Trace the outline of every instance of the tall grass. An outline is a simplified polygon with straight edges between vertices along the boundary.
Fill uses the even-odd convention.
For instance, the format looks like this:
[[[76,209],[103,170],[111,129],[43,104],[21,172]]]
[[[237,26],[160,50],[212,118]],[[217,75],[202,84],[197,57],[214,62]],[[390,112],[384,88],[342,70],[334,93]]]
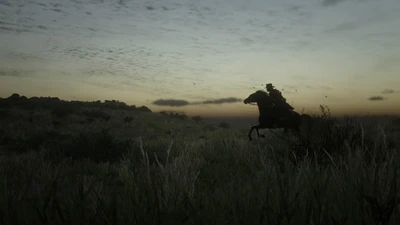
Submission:
[[[246,134],[232,129],[221,129],[213,132],[204,139],[199,139],[197,132],[173,138],[168,136],[149,141],[144,137],[122,141],[106,131],[92,134],[85,133],[71,137],[60,143],[43,145],[36,151],[26,151],[20,154],[0,157],[0,224],[198,224],[353,224],[399,224],[400,219],[399,200],[399,164],[400,160],[398,134],[390,133],[378,126],[371,130],[367,129],[361,124],[335,121],[331,124],[325,120],[314,127],[319,132],[305,133],[301,137],[273,135],[248,143]],[[327,134],[334,135],[329,141],[324,140]],[[103,153],[102,157],[97,156],[96,149]],[[107,147],[116,152],[106,151]]]

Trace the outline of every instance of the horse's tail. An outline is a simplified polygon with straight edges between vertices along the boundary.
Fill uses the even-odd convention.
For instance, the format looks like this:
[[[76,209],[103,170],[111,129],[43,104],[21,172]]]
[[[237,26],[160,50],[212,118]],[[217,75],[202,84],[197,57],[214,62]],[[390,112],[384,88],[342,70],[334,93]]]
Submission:
[[[311,118],[312,117],[306,114],[301,114],[295,111],[291,111],[291,115],[289,120],[287,121],[285,126],[298,128],[304,123],[308,124],[310,122],[308,122]]]
[[[300,125],[302,119],[300,114],[295,111],[291,111],[291,113],[290,120],[286,122],[288,122],[288,125],[292,126],[297,127]]]

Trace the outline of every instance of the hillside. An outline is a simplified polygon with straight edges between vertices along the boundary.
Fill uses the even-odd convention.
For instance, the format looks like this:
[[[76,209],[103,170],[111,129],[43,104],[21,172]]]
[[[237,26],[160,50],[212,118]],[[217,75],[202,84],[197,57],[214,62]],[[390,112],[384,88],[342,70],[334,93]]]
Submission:
[[[239,128],[216,118],[206,119],[165,112],[153,112],[145,106],[137,107],[113,100],[102,102],[69,102],[50,97],[28,98],[15,94],[8,98],[0,100],[0,173],[3,183],[0,187],[0,224],[246,224],[397,224],[400,219],[400,192],[398,171],[400,159],[400,120],[388,119],[384,120],[347,118],[337,119],[325,113],[313,116],[312,123],[302,128],[301,135],[285,134],[278,130],[262,130],[266,137],[249,142],[247,138],[248,127],[245,120],[237,124]]]

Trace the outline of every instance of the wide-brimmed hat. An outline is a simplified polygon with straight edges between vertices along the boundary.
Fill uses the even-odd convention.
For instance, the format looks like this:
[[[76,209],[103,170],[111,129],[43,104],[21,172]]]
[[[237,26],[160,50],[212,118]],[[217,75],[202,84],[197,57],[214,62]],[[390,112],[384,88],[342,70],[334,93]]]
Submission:
[[[268,83],[267,85],[266,83],[266,88],[276,88],[271,84],[273,83]]]

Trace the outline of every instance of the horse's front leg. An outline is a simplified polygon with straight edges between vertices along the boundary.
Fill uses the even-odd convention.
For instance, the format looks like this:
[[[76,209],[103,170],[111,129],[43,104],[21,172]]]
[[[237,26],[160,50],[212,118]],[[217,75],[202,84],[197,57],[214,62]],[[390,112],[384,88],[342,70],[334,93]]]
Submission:
[[[248,135],[250,142],[252,139],[251,134],[254,129],[256,129],[258,135],[258,126],[252,126],[250,129],[249,133],[248,134]]]

